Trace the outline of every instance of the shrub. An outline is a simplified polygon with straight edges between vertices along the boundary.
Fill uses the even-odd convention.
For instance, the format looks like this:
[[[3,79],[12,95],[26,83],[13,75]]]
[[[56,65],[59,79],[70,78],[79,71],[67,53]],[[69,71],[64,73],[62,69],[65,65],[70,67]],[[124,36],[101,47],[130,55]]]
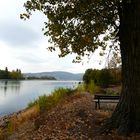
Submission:
[[[50,108],[51,108],[53,101],[51,97],[52,96],[48,96],[44,95],[43,96],[39,96],[38,101],[38,103],[40,111],[44,111],[49,109]]]
[[[69,95],[73,94],[74,90],[70,89],[66,88],[68,89],[60,88],[55,90],[54,91],[52,94],[54,101],[57,102],[67,96],[71,96]]]

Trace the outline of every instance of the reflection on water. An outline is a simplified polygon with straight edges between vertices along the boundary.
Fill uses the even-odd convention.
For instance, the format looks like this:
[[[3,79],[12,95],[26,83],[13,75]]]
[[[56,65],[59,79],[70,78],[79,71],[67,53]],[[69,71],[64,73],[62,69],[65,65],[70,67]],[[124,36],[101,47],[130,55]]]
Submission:
[[[53,90],[58,88],[61,87],[69,88],[73,88],[77,85],[79,81],[56,81],[38,80],[25,80],[21,81],[7,80],[0,80],[0,116],[12,113],[22,109],[26,107],[29,102],[34,100],[39,96],[43,94],[50,94]]]
[[[17,81],[13,81],[3,80],[4,81],[0,81],[0,97],[3,92],[4,96],[6,96],[6,94],[11,92],[12,93],[17,93],[15,94],[19,93],[20,89],[20,81],[16,80]]]

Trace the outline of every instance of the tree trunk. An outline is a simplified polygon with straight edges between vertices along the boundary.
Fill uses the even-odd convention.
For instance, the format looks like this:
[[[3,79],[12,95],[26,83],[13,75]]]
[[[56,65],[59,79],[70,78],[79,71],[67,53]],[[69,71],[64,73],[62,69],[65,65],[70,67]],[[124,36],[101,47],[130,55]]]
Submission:
[[[140,0],[123,0],[121,4],[121,8],[120,23],[120,29],[119,36],[121,52],[122,60],[122,86],[121,97],[119,102],[116,108],[108,122],[105,126],[105,129],[108,130],[115,128],[117,128],[119,134],[122,135],[128,135],[132,132],[140,132]]]

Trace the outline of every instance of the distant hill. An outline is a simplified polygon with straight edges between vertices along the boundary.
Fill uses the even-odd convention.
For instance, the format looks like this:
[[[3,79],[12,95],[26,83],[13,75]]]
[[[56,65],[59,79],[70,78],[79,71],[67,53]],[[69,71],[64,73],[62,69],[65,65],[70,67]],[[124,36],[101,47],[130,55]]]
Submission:
[[[60,71],[56,71],[52,72],[46,72],[32,73],[25,73],[24,76],[27,77],[38,77],[38,78],[47,76],[48,77],[53,77],[57,79],[58,80],[82,80],[83,74],[84,73],[80,73],[76,74],[68,72]]]

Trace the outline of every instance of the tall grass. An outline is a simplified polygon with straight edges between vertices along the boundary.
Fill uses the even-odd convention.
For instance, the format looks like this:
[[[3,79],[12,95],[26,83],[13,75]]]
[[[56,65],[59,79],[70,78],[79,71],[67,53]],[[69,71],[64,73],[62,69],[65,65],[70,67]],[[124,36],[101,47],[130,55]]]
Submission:
[[[89,92],[90,94],[94,94],[99,91],[100,91],[100,87],[95,84],[93,80],[92,79],[89,83],[89,84],[84,83],[84,82],[78,85],[76,89],[77,92]]]
[[[78,85],[75,90],[78,92],[85,92],[86,90],[86,84],[84,83],[82,83]]]
[[[59,101],[66,97],[74,94],[75,90],[73,89],[68,89],[60,88],[53,91],[51,95],[45,95],[39,96],[37,100],[34,101],[29,103],[28,105],[28,109],[29,108],[33,106],[36,106],[40,108],[38,109],[42,112],[43,111],[51,110],[50,109],[58,104],[58,102],[61,102]]]
[[[95,85],[93,81],[91,81],[90,84],[86,85],[84,83],[77,85],[79,86],[75,89],[63,88],[59,88],[55,90],[49,95],[44,95],[37,97],[39,98],[33,101],[28,104],[28,108],[35,106],[37,106],[40,111],[46,111],[51,109],[51,108],[56,106],[60,100],[61,100],[68,96],[72,95],[76,92],[81,92],[79,93],[87,91],[91,93],[92,94],[94,94],[99,88]]]
[[[84,82],[78,85],[76,89],[77,92],[89,92],[90,94],[94,94],[100,91],[102,89],[100,87],[95,84],[93,80],[92,79],[89,83],[89,84],[84,83]]]
[[[86,89],[89,93],[94,94],[98,92],[99,90],[100,92],[100,87],[95,84],[93,80],[91,80],[89,84],[86,85]]]

